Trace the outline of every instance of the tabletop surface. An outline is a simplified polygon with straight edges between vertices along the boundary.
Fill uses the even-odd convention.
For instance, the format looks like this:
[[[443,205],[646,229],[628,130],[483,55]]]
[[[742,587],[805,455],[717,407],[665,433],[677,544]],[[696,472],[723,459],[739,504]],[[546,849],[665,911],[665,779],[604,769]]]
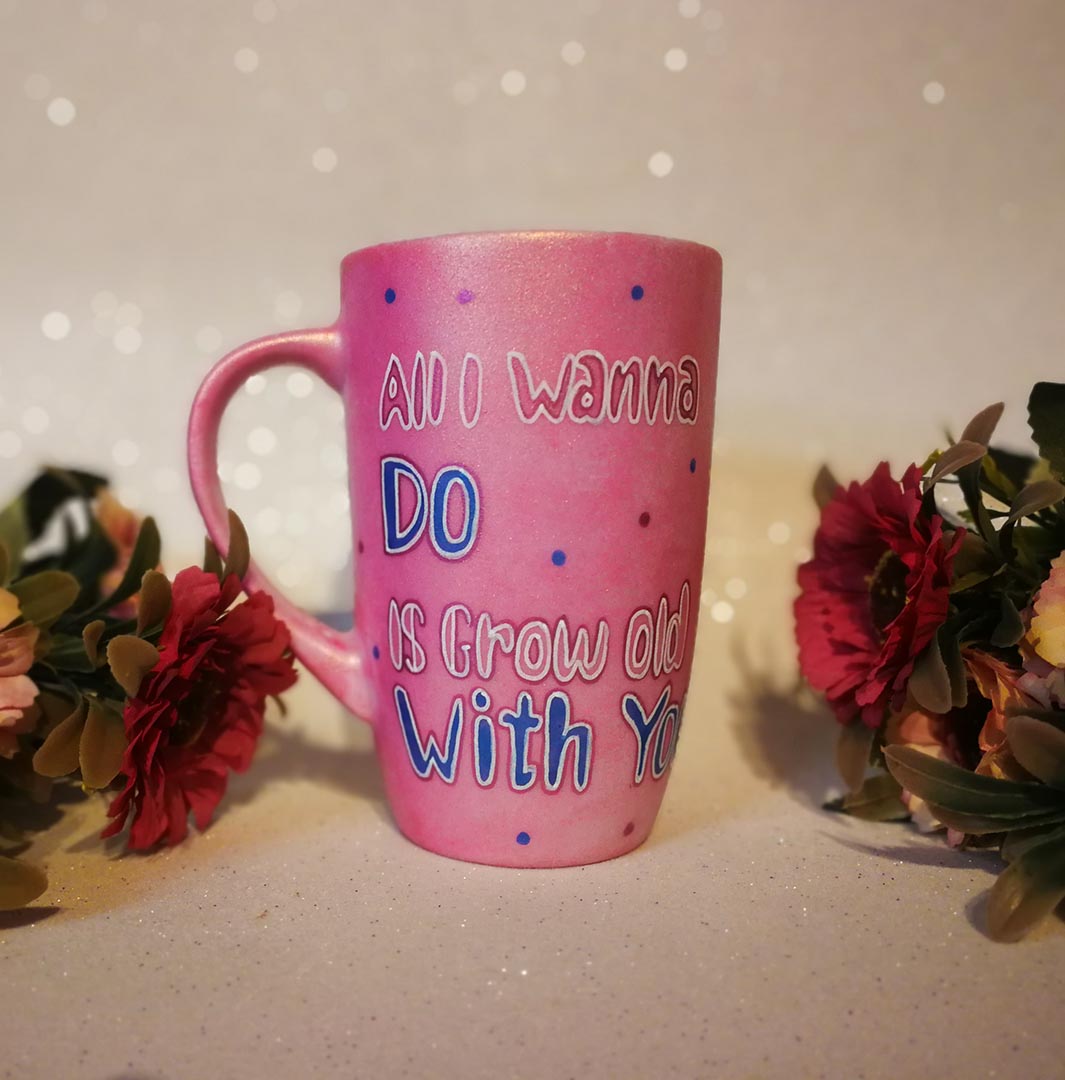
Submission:
[[[48,865],[53,885],[33,908],[0,920],[0,965],[8,999],[0,1014],[0,1077],[120,1080],[280,1076],[504,1078],[1047,1076],[1060,1074],[1065,1035],[1060,1019],[1065,930],[1056,920],[1019,946],[995,945],[982,933],[983,908],[998,856],[954,851],[904,825],[869,824],[826,813],[819,806],[832,784],[833,722],[822,708],[796,691],[789,608],[796,566],[813,526],[806,464],[763,461],[722,448],[717,467],[695,668],[681,747],[657,827],[641,850],[613,862],[564,870],[504,870],[455,862],[422,851],[401,838],[388,816],[368,729],[349,718],[307,675],[290,697],[288,718],[275,717],[251,773],[236,779],[213,827],[176,850],[127,858],[95,842],[105,804],[93,799],[40,837],[33,854]]]

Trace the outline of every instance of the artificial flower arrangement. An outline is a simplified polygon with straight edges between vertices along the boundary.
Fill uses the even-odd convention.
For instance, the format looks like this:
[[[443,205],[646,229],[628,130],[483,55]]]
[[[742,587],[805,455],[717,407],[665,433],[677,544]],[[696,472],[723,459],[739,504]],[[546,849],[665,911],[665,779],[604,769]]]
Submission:
[[[812,559],[799,568],[795,618],[801,671],[810,685],[824,695],[840,724],[836,764],[848,791],[828,808],[876,820],[911,820],[922,830],[942,830],[951,845],[997,847],[1008,866],[993,885],[988,904],[988,931],[997,940],[1018,940],[1065,899],[1065,411],[1065,384],[1037,383],[1029,398],[1029,422],[1039,456],[1008,451],[989,445],[1003,405],[989,406],[969,423],[959,438],[894,480],[885,462],[863,483],[842,487],[823,469],[814,485],[821,516]]]
[[[26,819],[40,821],[48,815],[26,813],[27,804],[49,804],[59,814],[78,790],[110,797],[105,837],[124,833],[126,848],[142,852],[185,839],[190,814],[200,830],[208,825],[225,791],[229,772],[247,769],[261,733],[266,700],[289,688],[296,679],[287,626],[274,616],[272,599],[258,591],[238,603],[249,558],[246,534],[238,518],[231,513],[229,549],[225,563],[208,540],[203,568],[187,567],[170,580],[159,568],[160,536],[152,518],[141,521],[114,498],[101,477],[74,470],[46,469],[0,515],[0,911],[30,903],[48,887],[44,870],[18,857],[28,845]]]

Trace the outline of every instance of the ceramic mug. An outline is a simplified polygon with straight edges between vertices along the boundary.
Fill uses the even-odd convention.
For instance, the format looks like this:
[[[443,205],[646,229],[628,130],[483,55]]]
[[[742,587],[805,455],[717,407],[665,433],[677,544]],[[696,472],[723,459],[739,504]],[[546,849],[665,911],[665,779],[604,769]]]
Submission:
[[[692,661],[705,541],[719,325],[721,261],[716,251],[694,243],[642,235],[546,231],[456,235],[383,244],[350,254],[341,263],[341,314],[334,326],[265,337],[228,353],[207,376],[192,407],[188,446],[192,487],[213,541],[225,551],[228,520],[216,468],[217,434],[224,407],[247,378],[277,364],[301,364],[320,377],[344,399],[355,548],[354,630],[337,633],[281,597],[253,566],[246,583],[274,594],[299,658],[345,706],[371,724],[391,810],[402,833],[422,847],[454,858],[503,866],[547,867],[583,864],[618,856],[641,844],[653,826],[677,746]]]

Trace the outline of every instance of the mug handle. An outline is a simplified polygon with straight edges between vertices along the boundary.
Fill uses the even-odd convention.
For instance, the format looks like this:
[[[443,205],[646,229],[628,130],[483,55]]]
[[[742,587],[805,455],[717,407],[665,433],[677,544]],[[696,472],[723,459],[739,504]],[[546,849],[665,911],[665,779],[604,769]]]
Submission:
[[[228,402],[250,376],[282,364],[298,364],[322,378],[335,391],[342,394],[343,378],[340,335],[336,328],[291,331],[255,340],[228,353],[211,369],[196,394],[190,415],[187,444],[189,471],[193,493],[213,543],[224,556],[228,548],[228,517],[217,469],[217,448],[219,427]],[[293,652],[345,707],[368,722],[372,717],[373,690],[365,674],[366,650],[358,631],[338,632],[286,599],[252,562],[244,579],[248,590],[263,590],[273,597],[278,613],[291,630]]]

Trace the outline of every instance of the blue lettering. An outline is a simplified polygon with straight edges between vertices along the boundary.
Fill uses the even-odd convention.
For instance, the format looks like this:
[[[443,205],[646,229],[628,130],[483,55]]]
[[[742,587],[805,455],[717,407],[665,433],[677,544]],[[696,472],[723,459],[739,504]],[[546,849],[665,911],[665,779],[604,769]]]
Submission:
[[[479,515],[479,499],[477,487],[471,475],[459,466],[447,466],[438,472],[433,482],[431,495],[432,517],[430,536],[433,547],[444,558],[450,560],[460,559],[470,551],[476,538]],[[457,486],[461,488],[463,501],[463,526],[457,536],[452,536],[448,528],[447,515],[449,500],[452,490]]]
[[[576,743],[573,776],[574,788],[582,792],[587,785],[590,768],[592,729],[589,724],[581,722],[570,722],[571,709],[570,700],[564,692],[556,691],[549,696],[546,709],[545,766],[545,784],[548,790],[555,791],[560,785],[568,749],[572,743]]]
[[[634,782],[638,784],[644,777],[650,740],[656,726],[662,718],[672,689],[668,684],[660,696],[649,717],[646,713],[639,698],[633,694],[626,694],[622,700],[622,711],[625,719],[636,736],[638,748]]]
[[[516,713],[505,710],[501,711],[498,718],[499,722],[510,728],[510,784],[516,790],[526,790],[536,781],[536,769],[528,763],[528,737],[530,733],[540,729],[542,722],[542,717],[532,711],[532,700],[529,693],[523,692],[519,694]]]
[[[397,685],[394,691],[396,709],[409,758],[417,775],[426,780],[434,769],[447,784],[454,783],[459,745],[463,723],[463,700],[457,696],[453,704],[446,737],[446,752],[442,752],[434,734],[427,734],[424,746],[419,735],[408,693],[404,688]]]
[[[391,555],[403,553],[416,545],[425,527],[427,496],[424,480],[413,465],[401,457],[387,457],[382,460],[381,482],[385,553]],[[416,504],[411,520],[405,527],[400,522],[400,486],[404,478],[414,485]]]

